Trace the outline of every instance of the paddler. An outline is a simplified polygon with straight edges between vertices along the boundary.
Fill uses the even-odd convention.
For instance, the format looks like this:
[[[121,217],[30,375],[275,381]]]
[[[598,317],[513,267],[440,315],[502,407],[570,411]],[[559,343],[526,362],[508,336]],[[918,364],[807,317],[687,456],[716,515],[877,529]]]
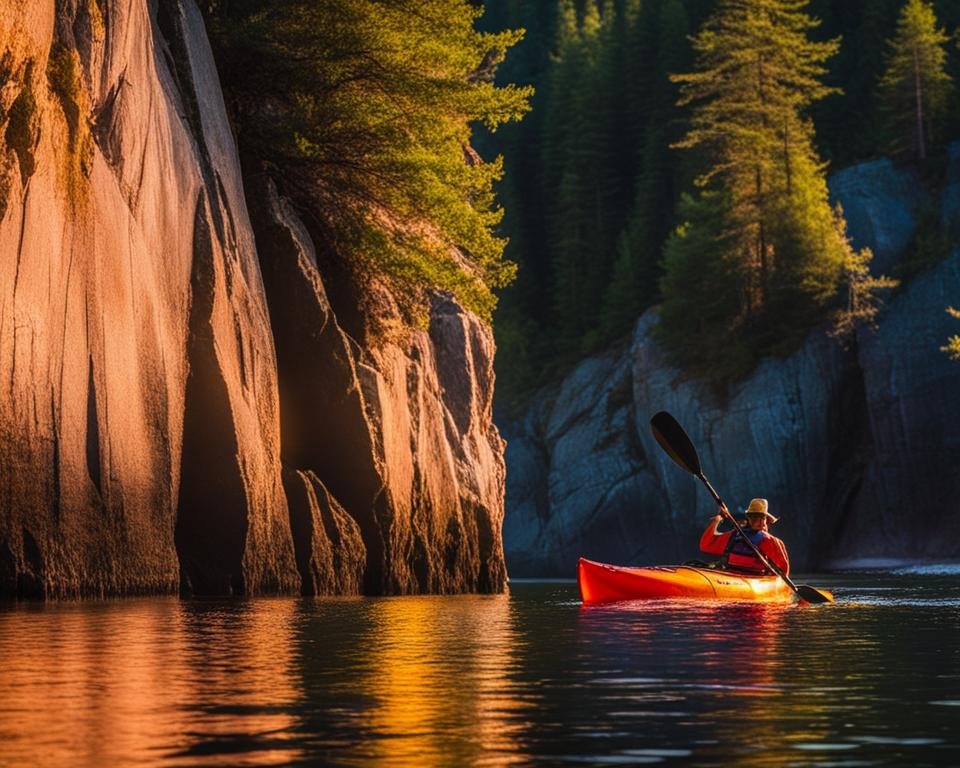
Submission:
[[[700,540],[700,549],[704,552],[722,557],[724,566],[736,570],[751,573],[767,573],[768,569],[736,531],[718,532],[718,527],[725,513],[730,514],[724,503],[719,513],[712,517]],[[768,500],[761,498],[754,498],[745,511],[746,522],[741,524],[741,529],[755,546],[786,574],[789,575],[789,560],[786,547],[782,541],[768,532],[768,523],[776,523],[778,519],[768,512]]]

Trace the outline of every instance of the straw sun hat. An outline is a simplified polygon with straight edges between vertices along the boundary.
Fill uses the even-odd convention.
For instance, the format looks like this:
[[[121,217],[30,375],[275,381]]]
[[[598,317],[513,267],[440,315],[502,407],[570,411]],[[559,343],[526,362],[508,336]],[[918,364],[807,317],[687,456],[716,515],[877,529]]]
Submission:
[[[745,512],[746,515],[764,514],[771,523],[775,523],[779,520],[768,511],[768,503],[767,499],[761,498],[754,498],[749,504]]]

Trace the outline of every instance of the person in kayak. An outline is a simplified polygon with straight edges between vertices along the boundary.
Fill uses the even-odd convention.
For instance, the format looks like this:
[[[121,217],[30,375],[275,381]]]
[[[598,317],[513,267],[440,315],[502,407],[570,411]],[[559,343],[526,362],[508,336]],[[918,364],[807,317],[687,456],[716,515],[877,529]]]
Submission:
[[[712,517],[700,540],[700,549],[706,553],[721,556],[723,565],[731,569],[751,573],[767,573],[768,569],[736,531],[718,532],[718,527],[724,515],[719,513]],[[775,523],[778,519],[769,513],[767,499],[755,498],[750,503],[746,511],[746,522],[741,524],[741,528],[751,541],[771,562],[782,570],[785,575],[789,575],[790,566],[786,546],[781,540],[768,532],[768,522]],[[730,513],[724,504],[720,511]]]

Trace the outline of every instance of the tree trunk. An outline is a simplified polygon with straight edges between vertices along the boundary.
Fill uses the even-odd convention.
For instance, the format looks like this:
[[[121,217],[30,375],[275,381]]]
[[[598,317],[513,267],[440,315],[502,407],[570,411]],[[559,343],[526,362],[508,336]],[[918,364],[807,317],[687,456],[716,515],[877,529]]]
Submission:
[[[922,163],[926,158],[926,146],[924,132],[923,91],[923,87],[917,46],[914,46],[913,53],[915,84],[916,106],[916,127],[918,158]]]

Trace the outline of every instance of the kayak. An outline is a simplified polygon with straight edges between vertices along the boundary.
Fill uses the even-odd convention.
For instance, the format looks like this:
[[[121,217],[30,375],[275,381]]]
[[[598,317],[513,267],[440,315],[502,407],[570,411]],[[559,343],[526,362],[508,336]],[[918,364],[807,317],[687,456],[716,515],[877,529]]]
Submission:
[[[753,576],[717,569],[682,565],[677,566],[622,567],[594,562],[581,557],[578,566],[578,583],[583,603],[603,603],[626,600],[681,598],[707,600],[743,600],[773,603],[790,603],[798,601],[797,593],[778,575]]]

